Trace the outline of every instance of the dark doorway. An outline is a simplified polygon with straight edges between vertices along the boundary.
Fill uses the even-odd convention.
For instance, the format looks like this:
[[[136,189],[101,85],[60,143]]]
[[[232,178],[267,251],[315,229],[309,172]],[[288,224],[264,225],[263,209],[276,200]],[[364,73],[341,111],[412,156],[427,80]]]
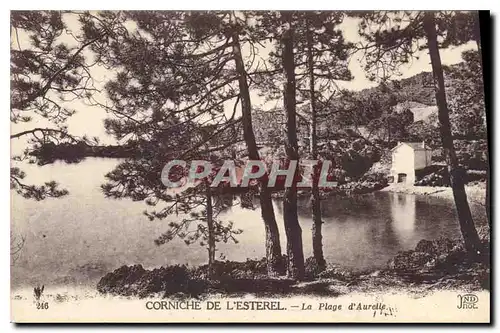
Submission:
[[[400,183],[404,183],[406,182],[407,174],[403,173],[399,173],[398,175],[398,179],[397,182]]]

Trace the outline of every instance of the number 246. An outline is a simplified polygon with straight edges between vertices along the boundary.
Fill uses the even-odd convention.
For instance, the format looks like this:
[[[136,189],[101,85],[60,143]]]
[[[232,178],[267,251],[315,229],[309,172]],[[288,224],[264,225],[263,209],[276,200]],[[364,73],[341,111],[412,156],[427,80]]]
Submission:
[[[37,304],[36,305],[38,310],[45,310],[49,308],[49,303],[47,302],[37,302]]]

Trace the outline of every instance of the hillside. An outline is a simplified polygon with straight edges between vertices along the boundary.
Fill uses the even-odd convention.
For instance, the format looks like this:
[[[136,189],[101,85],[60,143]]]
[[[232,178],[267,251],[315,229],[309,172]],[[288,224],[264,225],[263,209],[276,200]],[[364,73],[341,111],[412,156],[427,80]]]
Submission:
[[[378,86],[355,92],[349,91],[343,92],[342,96],[334,100],[320,111],[317,130],[320,143],[330,140],[346,139],[359,137],[371,141],[380,147],[390,148],[397,140],[416,141],[426,140],[430,144],[437,147],[439,142],[436,119],[431,117],[438,113],[435,103],[432,73],[423,72],[411,77],[387,82]],[[94,146],[65,144],[57,146],[51,142],[31,153],[44,163],[50,163],[58,158],[71,162],[88,156],[103,157],[133,157],[139,154],[137,147],[107,146]],[[268,110],[253,110],[253,120],[255,136],[260,145],[281,144],[284,130],[284,116],[281,109]],[[476,75],[465,61],[456,65],[445,68],[445,81],[449,98],[453,102],[453,93],[463,85],[475,80],[471,75]],[[308,147],[309,131],[309,107],[305,104],[298,109],[297,130],[299,139],[304,147]],[[241,128],[225,133],[226,139],[216,141],[228,142],[235,135],[242,135]],[[206,136],[214,131],[210,126],[204,126]],[[481,131],[480,124],[471,130],[473,135]],[[452,123],[458,114],[451,114]],[[460,124],[464,121],[458,113]],[[462,127],[456,126],[458,131],[462,131]]]

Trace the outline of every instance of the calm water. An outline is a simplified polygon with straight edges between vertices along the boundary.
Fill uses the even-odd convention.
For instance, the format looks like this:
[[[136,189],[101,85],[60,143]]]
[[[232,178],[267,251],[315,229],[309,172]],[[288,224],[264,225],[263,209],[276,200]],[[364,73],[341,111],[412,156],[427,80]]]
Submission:
[[[104,174],[118,164],[117,160],[90,158],[78,164],[69,165],[62,162],[42,167],[21,166],[28,173],[27,182],[55,179],[71,192],[67,197],[36,202],[24,199],[15,194],[12,195],[12,233],[26,237],[25,245],[18,259],[11,268],[12,284],[14,288],[42,283],[48,285],[71,284],[94,284],[105,273],[122,265],[140,263],[146,268],[169,264],[182,263],[197,265],[206,263],[206,250],[197,244],[188,246],[178,239],[159,247],[154,245],[153,240],[162,232],[166,231],[169,220],[151,222],[141,213],[147,208],[144,203],[127,200],[105,199],[99,188],[104,181]],[[323,240],[325,257],[328,262],[341,264],[356,269],[383,267],[390,258],[399,251],[413,248],[420,239],[433,239],[441,236],[454,237],[459,235],[453,203],[446,199],[383,192],[379,192],[362,197],[343,199],[330,199],[323,202]],[[248,258],[260,258],[264,256],[264,229],[259,210],[247,210],[236,206],[220,215],[222,219],[234,222],[236,227],[244,230],[238,238],[239,244],[218,244],[218,252],[231,260],[244,260]],[[299,216],[303,232],[304,253],[307,258],[312,255],[310,230],[312,224],[308,198],[300,201]],[[282,225],[282,210],[279,202],[275,202],[275,210],[280,228],[282,250],[286,248],[285,234]],[[473,206],[475,218],[483,218],[483,207]]]

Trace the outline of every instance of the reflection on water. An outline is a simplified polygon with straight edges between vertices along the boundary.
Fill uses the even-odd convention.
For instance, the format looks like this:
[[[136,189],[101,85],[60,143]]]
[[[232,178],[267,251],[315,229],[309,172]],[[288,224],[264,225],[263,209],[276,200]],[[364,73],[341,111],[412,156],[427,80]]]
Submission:
[[[400,247],[404,248],[408,248],[412,246],[412,237],[415,231],[416,225],[416,197],[411,195],[406,195],[398,193],[391,193],[389,199],[390,200],[392,223],[395,237],[399,242]]]
[[[12,232],[25,235],[26,242],[21,255],[11,270],[13,287],[38,284],[94,284],[105,273],[122,265],[139,263],[148,268],[167,264],[186,263],[190,265],[204,264],[207,259],[206,250],[196,244],[188,246],[178,239],[159,247],[154,245],[153,240],[167,228],[169,221],[180,218],[173,216],[164,221],[149,221],[142,213],[146,207],[143,203],[124,200],[105,199],[100,190],[104,177],[118,162],[114,160],[93,158],[74,165],[59,163],[42,167],[30,166],[24,168],[28,175],[27,181],[55,179],[70,190],[70,195],[65,198],[40,202],[28,201],[14,194],[12,198]],[[457,237],[459,233],[452,202],[446,199],[381,192],[353,198],[330,198],[322,202],[324,255],[327,262],[341,264],[356,269],[383,267],[389,259],[399,251],[413,248],[420,239],[434,239],[440,237]],[[234,222],[235,227],[245,230],[238,236],[239,244],[217,244],[218,252],[230,260],[244,260],[248,258],[260,258],[265,255],[264,229],[258,204],[254,210],[234,206],[220,214],[220,218]],[[300,199],[298,211],[303,234],[305,257],[312,256],[310,199]],[[275,210],[280,231],[282,250],[286,250],[286,242],[282,219],[282,209],[280,201],[275,201]],[[472,209],[476,218],[485,210],[479,206]]]

